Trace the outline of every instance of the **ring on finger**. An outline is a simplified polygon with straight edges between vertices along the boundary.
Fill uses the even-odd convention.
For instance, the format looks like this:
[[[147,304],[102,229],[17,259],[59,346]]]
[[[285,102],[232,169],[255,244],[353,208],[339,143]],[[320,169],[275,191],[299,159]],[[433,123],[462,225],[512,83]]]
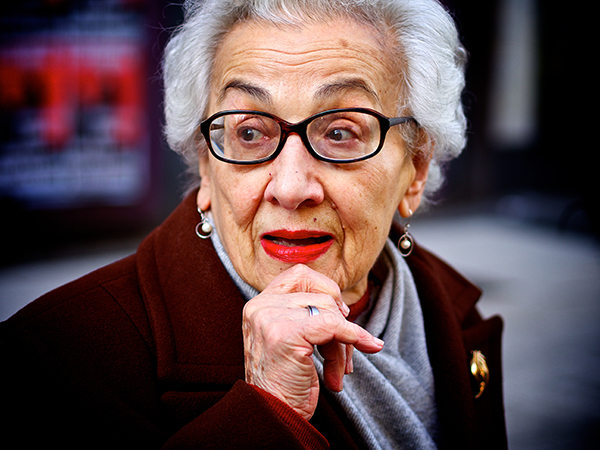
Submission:
[[[315,306],[311,305],[306,306],[306,307],[309,313],[309,315],[310,317],[315,316],[320,314],[320,313],[319,309]]]

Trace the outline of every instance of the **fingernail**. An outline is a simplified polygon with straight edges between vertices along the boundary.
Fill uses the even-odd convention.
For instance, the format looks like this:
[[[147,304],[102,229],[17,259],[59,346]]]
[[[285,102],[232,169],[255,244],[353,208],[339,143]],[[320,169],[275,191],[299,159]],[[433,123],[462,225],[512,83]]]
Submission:
[[[352,357],[351,357],[347,359],[345,365],[345,375],[353,373],[353,362]]]
[[[349,307],[346,303],[342,302],[343,308],[342,306],[342,311],[345,317],[347,317],[350,312],[350,308]]]
[[[374,340],[376,344],[382,347],[383,347],[384,343],[384,341],[376,337],[374,337]]]

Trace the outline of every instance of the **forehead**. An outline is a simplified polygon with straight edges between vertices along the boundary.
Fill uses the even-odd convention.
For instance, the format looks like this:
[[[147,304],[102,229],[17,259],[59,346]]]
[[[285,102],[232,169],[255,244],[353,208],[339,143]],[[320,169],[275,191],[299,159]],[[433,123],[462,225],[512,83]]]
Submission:
[[[285,99],[297,100],[301,97],[323,98],[349,95],[369,97],[374,106],[391,97],[396,100],[400,68],[383,33],[370,26],[347,20],[336,20],[326,23],[304,24],[298,27],[282,27],[260,22],[238,23],[225,37],[216,54],[211,90],[211,103],[218,104],[231,95],[247,95],[266,103]]]

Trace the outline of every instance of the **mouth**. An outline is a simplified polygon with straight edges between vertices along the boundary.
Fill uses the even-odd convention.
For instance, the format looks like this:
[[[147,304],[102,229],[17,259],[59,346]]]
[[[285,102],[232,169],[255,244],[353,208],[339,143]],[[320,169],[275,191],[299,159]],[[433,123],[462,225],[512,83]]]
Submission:
[[[279,230],[264,234],[261,238],[261,244],[266,253],[271,257],[277,260],[288,263],[301,263],[305,264],[314,261],[327,252],[327,251],[333,243],[333,238],[330,234],[318,231],[298,230],[299,231],[283,230]]]

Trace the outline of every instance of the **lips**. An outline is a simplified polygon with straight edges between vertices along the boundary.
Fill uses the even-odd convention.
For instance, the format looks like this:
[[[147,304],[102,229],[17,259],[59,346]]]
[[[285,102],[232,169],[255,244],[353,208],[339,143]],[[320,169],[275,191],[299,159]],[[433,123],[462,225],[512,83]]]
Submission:
[[[316,260],[328,250],[333,243],[333,238],[330,234],[319,231],[299,230],[295,231],[289,230],[278,230],[264,234],[261,238],[261,243],[266,253],[274,259],[288,263],[308,263]]]

